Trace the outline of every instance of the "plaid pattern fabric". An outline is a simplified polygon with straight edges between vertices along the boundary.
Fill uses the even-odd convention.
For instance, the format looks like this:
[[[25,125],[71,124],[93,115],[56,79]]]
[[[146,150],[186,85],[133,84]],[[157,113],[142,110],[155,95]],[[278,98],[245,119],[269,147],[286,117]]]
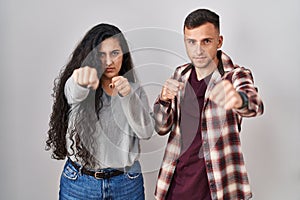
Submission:
[[[263,113],[263,104],[254,85],[253,78],[250,70],[233,64],[230,58],[224,52],[219,52],[225,74],[222,77],[217,69],[213,73],[206,91],[204,105],[202,112],[202,117],[201,126],[203,143],[201,148],[202,154],[198,155],[204,157],[211,194],[213,200],[242,200],[250,199],[252,196],[244,161],[241,147],[240,136],[239,136],[241,127],[242,117],[253,117]],[[155,130],[162,135],[170,133],[162,164],[158,177],[155,193],[156,199],[161,200],[165,199],[174,172],[181,148],[181,140],[179,123],[180,115],[180,103],[184,95],[184,91],[181,91],[180,97],[168,102],[164,102],[157,99],[154,105],[154,114],[156,122]],[[230,80],[237,91],[243,92],[247,95],[249,102],[247,108],[232,110],[226,110],[218,106],[213,102],[208,99],[211,90],[222,79]],[[190,75],[191,69],[184,76],[180,73],[190,65],[186,64],[177,68],[172,77],[186,84]]]

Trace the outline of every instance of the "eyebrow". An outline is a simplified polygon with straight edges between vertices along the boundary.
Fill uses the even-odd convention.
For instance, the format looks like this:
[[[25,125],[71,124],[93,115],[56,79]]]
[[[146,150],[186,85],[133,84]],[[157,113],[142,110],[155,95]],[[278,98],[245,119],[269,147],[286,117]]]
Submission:
[[[189,38],[185,38],[185,40],[191,40],[196,41],[196,39]]]
[[[110,52],[120,52],[122,50],[120,49],[115,49]],[[106,52],[98,50],[100,51],[97,52],[102,53],[106,53]]]
[[[208,40],[212,40],[215,38],[211,37],[205,37],[207,38],[203,38],[199,41]],[[185,40],[193,41],[197,41],[197,39],[187,38],[186,36]]]
[[[196,42],[197,40],[196,39],[186,38],[185,37],[185,41]]]

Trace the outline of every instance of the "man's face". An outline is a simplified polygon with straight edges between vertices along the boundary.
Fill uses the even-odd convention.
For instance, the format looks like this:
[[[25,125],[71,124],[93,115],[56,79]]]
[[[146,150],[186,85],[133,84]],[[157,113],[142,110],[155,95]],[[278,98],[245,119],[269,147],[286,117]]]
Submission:
[[[212,23],[206,23],[198,27],[191,29],[184,28],[184,40],[186,48],[187,53],[190,59],[196,68],[202,69],[207,68],[214,68],[217,63],[217,56],[216,58],[217,51],[222,45],[223,37],[219,35],[219,32]]]

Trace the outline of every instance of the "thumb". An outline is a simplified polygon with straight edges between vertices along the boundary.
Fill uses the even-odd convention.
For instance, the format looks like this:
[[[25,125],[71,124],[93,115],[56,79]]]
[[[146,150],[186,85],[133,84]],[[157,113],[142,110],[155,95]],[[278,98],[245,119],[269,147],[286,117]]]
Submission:
[[[184,83],[180,82],[179,83],[179,90],[182,90],[184,87]]]
[[[92,90],[96,90],[98,88],[99,84],[99,79],[98,79],[93,83],[89,84],[88,87],[94,89]]]

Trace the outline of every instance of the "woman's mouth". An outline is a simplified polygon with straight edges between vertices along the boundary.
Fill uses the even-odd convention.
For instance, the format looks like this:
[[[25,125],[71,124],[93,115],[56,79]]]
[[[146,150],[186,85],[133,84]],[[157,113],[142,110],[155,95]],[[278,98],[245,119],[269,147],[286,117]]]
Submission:
[[[105,69],[105,72],[112,72],[116,69],[113,67],[109,67]]]

